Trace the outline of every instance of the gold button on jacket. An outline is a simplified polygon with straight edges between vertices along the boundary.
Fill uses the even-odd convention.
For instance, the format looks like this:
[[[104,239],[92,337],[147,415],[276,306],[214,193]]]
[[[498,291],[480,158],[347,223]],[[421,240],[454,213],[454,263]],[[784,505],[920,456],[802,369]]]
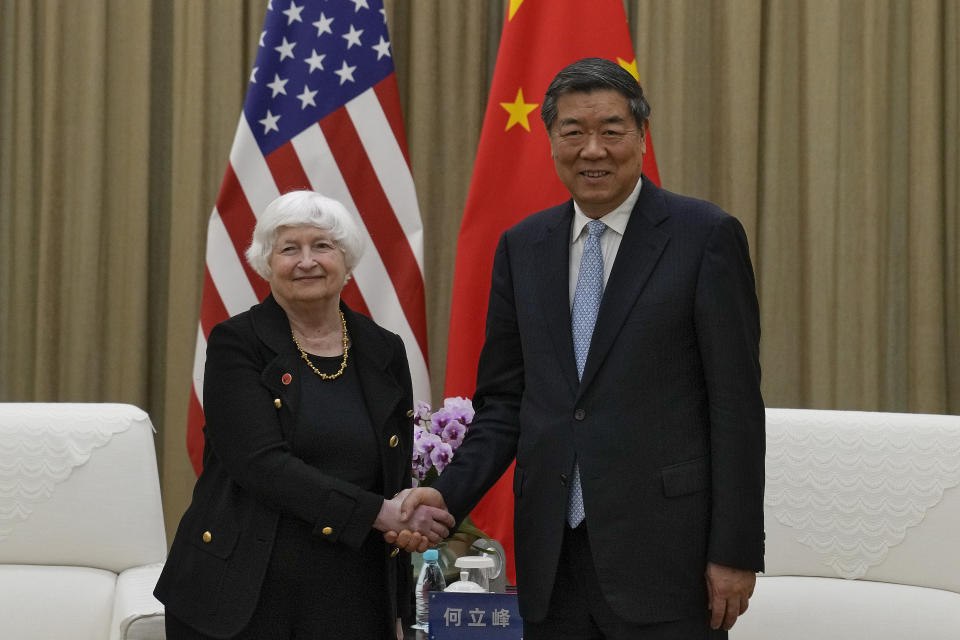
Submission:
[[[333,530],[330,526],[325,526],[321,531],[323,535],[328,535],[332,534]]]
[[[208,543],[212,541],[212,536],[211,532],[207,531],[205,531],[202,535],[202,539],[204,543]]]
[[[280,408],[282,407],[282,402],[279,398],[275,398],[277,399],[274,399],[274,403],[275,407],[279,409]]]
[[[389,446],[392,448],[396,447],[399,443],[399,437],[396,435],[392,435],[389,441]]]
[[[390,555],[391,558],[396,557],[399,553],[400,549],[396,547],[394,547],[391,552]]]

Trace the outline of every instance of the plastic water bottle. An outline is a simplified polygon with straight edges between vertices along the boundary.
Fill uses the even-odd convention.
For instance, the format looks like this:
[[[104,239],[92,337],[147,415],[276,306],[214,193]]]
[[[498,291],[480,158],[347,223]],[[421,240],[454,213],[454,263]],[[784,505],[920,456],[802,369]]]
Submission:
[[[415,593],[416,611],[416,622],[412,628],[425,631],[429,630],[429,591],[443,591],[446,585],[444,577],[438,563],[438,553],[436,549],[428,549],[423,554],[423,563],[418,580]]]

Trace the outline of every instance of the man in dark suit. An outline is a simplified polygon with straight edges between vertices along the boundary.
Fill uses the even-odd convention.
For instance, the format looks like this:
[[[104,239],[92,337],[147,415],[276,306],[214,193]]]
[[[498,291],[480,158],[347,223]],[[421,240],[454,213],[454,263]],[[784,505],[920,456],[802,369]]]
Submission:
[[[516,458],[514,486],[517,578],[525,638],[684,639],[722,637],[746,608],[763,561],[764,409],[760,389],[758,305],[746,238],[740,223],[714,205],[660,189],[641,174],[650,109],[638,84],[626,70],[604,59],[584,59],[564,68],[551,83],[541,107],[557,171],[573,200],[532,215],[504,233],[496,250],[483,351],[479,363],[474,422],[455,458],[431,488],[414,490],[402,510],[421,502],[447,506],[459,521]]]

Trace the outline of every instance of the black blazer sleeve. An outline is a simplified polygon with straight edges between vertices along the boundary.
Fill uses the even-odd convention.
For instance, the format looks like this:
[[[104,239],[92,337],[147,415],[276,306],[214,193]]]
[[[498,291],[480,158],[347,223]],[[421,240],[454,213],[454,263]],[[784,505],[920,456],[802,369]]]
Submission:
[[[719,564],[758,571],[763,571],[763,511],[765,432],[765,412],[760,390],[759,342],[760,336],[759,313],[754,280],[745,233],[737,218],[725,215],[714,227],[706,243],[696,287],[694,317],[708,400],[712,465],[712,504],[708,559]]]
[[[506,470],[514,458],[520,433],[519,414],[524,385],[524,365],[522,347],[515,308],[509,252],[505,233],[501,238],[495,253],[485,332],[485,339],[478,365],[477,386],[473,399],[476,414],[467,436],[453,460],[434,485],[443,495],[448,508],[459,523],[466,516]]]

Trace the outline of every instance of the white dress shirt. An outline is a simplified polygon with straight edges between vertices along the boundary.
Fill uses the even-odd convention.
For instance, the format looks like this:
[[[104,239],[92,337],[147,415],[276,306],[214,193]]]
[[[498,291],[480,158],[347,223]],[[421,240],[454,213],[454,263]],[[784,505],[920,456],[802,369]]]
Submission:
[[[606,286],[624,233],[630,216],[641,190],[642,182],[641,178],[628,198],[616,208],[598,219],[606,224],[608,228],[600,238],[600,243],[604,265],[604,286]],[[571,228],[569,260],[569,299],[571,310],[573,302],[586,235],[585,228],[587,224],[591,219],[585,215],[579,205],[574,200],[574,216]]]

